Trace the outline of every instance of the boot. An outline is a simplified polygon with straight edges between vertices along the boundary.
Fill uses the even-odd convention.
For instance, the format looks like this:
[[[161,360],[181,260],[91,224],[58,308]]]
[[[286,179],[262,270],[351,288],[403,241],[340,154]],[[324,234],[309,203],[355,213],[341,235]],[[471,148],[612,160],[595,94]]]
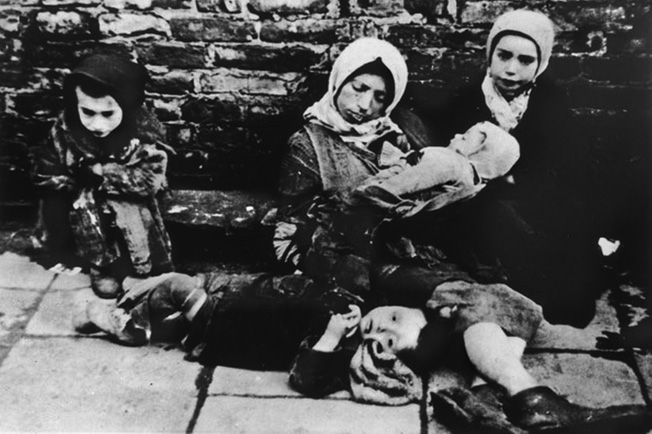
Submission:
[[[471,390],[455,387],[444,389],[430,395],[433,415],[436,419],[456,434],[527,434],[526,431],[512,424],[507,418],[504,412],[498,396],[486,389],[490,386],[484,386],[480,388]]]
[[[513,423],[533,433],[560,434],[626,434],[645,433],[652,425],[652,413],[641,405],[622,405],[596,409],[585,407],[572,403],[549,388],[544,386],[527,389],[509,398],[506,407],[507,414]]]
[[[136,326],[128,313],[112,304],[108,305],[98,300],[89,302],[85,310],[85,315],[77,315],[73,320],[73,326],[78,333],[87,334],[103,331],[119,343],[130,346],[139,346],[144,345],[149,341],[145,330]]]

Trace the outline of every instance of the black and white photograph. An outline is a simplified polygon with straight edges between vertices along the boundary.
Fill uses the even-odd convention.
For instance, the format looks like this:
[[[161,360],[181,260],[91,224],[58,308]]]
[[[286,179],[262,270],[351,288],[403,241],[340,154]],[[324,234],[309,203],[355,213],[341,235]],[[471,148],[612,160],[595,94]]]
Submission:
[[[652,434],[652,2],[637,0],[0,0],[0,433],[431,434]]]

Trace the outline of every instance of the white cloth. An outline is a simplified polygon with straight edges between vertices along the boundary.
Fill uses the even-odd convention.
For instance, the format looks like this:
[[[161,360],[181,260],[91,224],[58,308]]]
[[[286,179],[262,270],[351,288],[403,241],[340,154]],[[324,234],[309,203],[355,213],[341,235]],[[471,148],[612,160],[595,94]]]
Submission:
[[[526,110],[528,105],[531,89],[526,90],[509,101],[506,100],[495,87],[488,71],[483,81],[481,87],[485,98],[485,102],[499,126],[508,132],[512,131],[518,124]]]
[[[401,133],[400,128],[388,116],[396,106],[404,94],[407,83],[408,75],[407,65],[397,48],[385,41],[373,38],[362,38],[355,41],[345,48],[334,63],[329,78],[328,89],[326,93],[321,99],[306,110],[303,119],[323,126],[339,134],[344,141],[351,142],[361,147],[365,147],[376,139],[392,131]],[[394,81],[394,96],[381,117],[362,124],[352,124],[344,120],[338,111],[335,104],[335,98],[341,87],[353,73],[361,67],[378,59],[389,69]]]

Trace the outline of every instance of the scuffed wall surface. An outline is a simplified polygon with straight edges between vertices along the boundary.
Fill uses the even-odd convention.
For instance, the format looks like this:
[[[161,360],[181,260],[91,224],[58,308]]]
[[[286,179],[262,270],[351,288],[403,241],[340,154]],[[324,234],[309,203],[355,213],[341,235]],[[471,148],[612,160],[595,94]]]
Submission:
[[[41,143],[61,105],[60,90],[62,79],[80,56],[98,50],[123,53],[146,65],[151,75],[147,100],[167,127],[170,144],[179,152],[171,159],[170,176],[172,188],[217,189],[252,189],[273,187],[278,159],[288,135],[299,125],[301,112],[323,91],[329,67],[343,46],[360,36],[377,36],[396,44],[406,57],[411,71],[407,99],[415,104],[435,104],[452,90],[478,74],[484,63],[484,41],[493,19],[505,10],[526,5],[547,12],[558,26],[558,38],[550,70],[571,93],[578,128],[586,128],[592,146],[587,151],[587,163],[595,167],[594,194],[615,179],[622,183],[648,161],[652,71],[652,5],[647,1],[616,0],[531,2],[438,0],[0,0],[0,203],[32,202],[34,195],[28,180],[28,149]]]

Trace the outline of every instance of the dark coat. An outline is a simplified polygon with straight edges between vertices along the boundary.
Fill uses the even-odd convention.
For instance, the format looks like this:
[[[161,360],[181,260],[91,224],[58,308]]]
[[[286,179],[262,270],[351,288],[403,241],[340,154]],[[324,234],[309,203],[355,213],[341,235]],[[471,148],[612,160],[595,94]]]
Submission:
[[[599,251],[590,213],[581,192],[587,181],[585,149],[581,144],[581,136],[572,123],[565,93],[550,80],[540,77],[532,89],[528,106],[519,124],[511,133],[519,143],[521,156],[507,178],[494,180],[474,199],[456,210],[455,218],[447,220],[440,232],[445,234],[443,245],[480,280],[486,279],[482,275],[489,267],[499,271],[489,273],[489,280],[499,278],[543,306],[546,318],[551,321],[583,326],[589,322],[594,313],[594,299],[600,287]],[[430,120],[445,143],[458,133],[481,121],[495,121],[485,103],[480,79],[458,93],[439,113],[430,113]]]

